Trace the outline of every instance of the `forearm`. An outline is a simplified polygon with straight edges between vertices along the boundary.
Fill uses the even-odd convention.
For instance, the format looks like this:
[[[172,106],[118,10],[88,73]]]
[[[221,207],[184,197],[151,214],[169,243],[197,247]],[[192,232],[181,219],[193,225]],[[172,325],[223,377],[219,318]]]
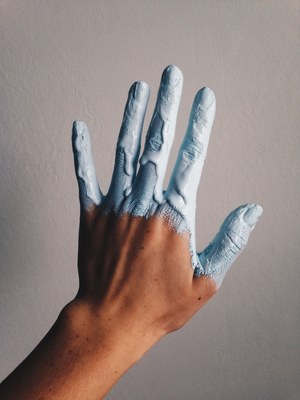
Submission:
[[[201,252],[196,251],[195,226],[196,194],[205,158],[216,107],[214,93],[204,86],[195,96],[188,126],[167,190],[162,187],[168,158],[173,141],[183,79],[181,71],[176,66],[169,66],[164,70],[153,116],[147,133],[144,151],[139,159],[142,128],[150,91],[145,82],[135,82],[130,89],[117,145],[113,178],[107,194],[103,195],[98,185],[92,153],[89,133],[86,124],[80,121],[74,121],[72,139],[76,174],[78,179],[80,200],[80,216],[78,262],[80,292],[76,299],[66,306],[50,331],[28,358],[6,379],[0,388],[1,399],[44,400],[97,400],[102,398],[125,372],[142,357],[144,353],[164,335],[185,325],[216,292],[229,268],[246,245],[250,234],[262,213],[262,208],[254,204],[245,204],[232,211],[226,218],[214,240]]]
[[[79,399],[100,400],[118,380],[159,338],[154,335],[146,334],[142,330],[138,331],[130,322],[131,328],[121,321],[116,322],[113,318],[101,312],[98,316],[90,307],[84,306],[75,301],[71,303],[63,310],[47,335],[26,359],[6,379],[0,387],[0,396],[2,400],[18,399],[29,400],[42,398],[46,400],[55,399],[74,400]]]

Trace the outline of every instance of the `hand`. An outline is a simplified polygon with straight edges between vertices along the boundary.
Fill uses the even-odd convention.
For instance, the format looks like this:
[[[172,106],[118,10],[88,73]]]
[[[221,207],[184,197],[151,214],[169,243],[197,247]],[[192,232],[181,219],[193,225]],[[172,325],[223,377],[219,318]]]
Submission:
[[[149,88],[145,82],[135,82],[130,89],[117,145],[114,171],[110,187],[105,197],[99,189],[92,157],[89,133],[85,123],[77,121],[73,127],[73,145],[76,172],[79,184],[81,215],[78,266],[79,265],[80,288],[77,299],[96,304],[99,309],[115,315],[115,320],[136,321],[143,332],[156,332],[160,336],[184,325],[191,317],[218,289],[229,267],[245,247],[251,232],[262,213],[262,208],[254,204],[242,205],[229,214],[213,241],[201,252],[197,253],[195,247],[195,226],[196,194],[206,154],[216,106],[214,92],[205,87],[198,91],[194,100],[187,130],[167,190],[163,191],[163,182],[174,135],[183,79],[181,71],[171,64],[163,73],[156,104],[147,135],[143,153],[139,160],[142,129],[149,96]],[[138,158],[140,166],[137,171]]]
[[[164,335],[184,325],[218,289],[229,267],[244,248],[251,232],[262,211],[261,206],[250,204],[241,206],[229,214],[217,235],[204,251],[197,253],[195,249],[195,228],[196,194],[206,153],[215,111],[215,96],[209,88],[202,88],[195,97],[188,126],[168,188],[163,191],[163,181],[174,134],[183,78],[180,70],[172,65],[164,70],[155,108],[146,139],[145,147],[137,169],[143,123],[149,96],[148,86],[142,82],[135,82],[130,89],[117,145],[115,165],[111,185],[105,197],[99,189],[92,157],[90,139],[86,125],[82,122],[75,122],[73,128],[73,146],[76,172],[78,180],[81,210],[80,217],[78,262],[79,274],[79,291],[75,298],[62,311],[51,329],[35,349],[5,380],[0,387],[0,397],[7,400],[42,398],[46,400],[91,399],[97,400],[103,397],[120,377],[152,346]]]

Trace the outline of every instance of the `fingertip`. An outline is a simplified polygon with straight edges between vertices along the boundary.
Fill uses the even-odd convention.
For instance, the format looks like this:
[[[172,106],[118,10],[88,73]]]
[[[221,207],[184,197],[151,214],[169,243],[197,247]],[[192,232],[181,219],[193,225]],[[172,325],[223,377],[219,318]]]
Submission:
[[[168,84],[175,85],[183,82],[183,74],[181,70],[176,66],[172,64],[169,64],[164,70],[162,76],[162,80],[163,82]]]
[[[249,204],[247,204],[247,209],[244,214],[243,219],[245,223],[252,228],[258,221],[261,217],[263,213],[263,209],[260,205],[253,203]]]
[[[262,206],[258,204],[254,204],[255,208],[256,208],[257,212],[259,215],[259,217],[261,217],[264,211],[263,207]]]
[[[84,132],[87,132],[87,127],[85,123],[85,122],[77,120],[73,122],[72,131],[72,137],[73,141],[81,134]]]
[[[201,108],[208,109],[214,104],[215,104],[216,100],[214,92],[208,87],[202,87],[197,93],[195,97],[195,102],[197,105],[198,103]]]
[[[74,143],[74,140],[77,135],[77,125],[78,121],[74,121],[72,127],[72,140]]]
[[[149,91],[149,89],[150,91],[149,86],[145,81],[140,80],[135,82],[139,87],[139,90],[144,91]]]
[[[143,81],[135,81],[130,88],[129,93],[129,95],[131,95],[133,99],[139,102],[141,101],[148,100],[150,93],[150,89],[147,83]]]
[[[73,123],[73,129],[75,129],[77,131],[83,130],[83,129],[87,128],[87,127],[84,121],[76,120]]]
[[[222,225],[225,229],[232,229],[235,225],[236,230],[239,225],[241,229],[246,226],[246,227],[250,228],[249,234],[255,225],[261,217],[263,213],[263,209],[260,205],[253,203],[246,203],[241,205],[235,209],[231,212],[229,214],[225,219]]]

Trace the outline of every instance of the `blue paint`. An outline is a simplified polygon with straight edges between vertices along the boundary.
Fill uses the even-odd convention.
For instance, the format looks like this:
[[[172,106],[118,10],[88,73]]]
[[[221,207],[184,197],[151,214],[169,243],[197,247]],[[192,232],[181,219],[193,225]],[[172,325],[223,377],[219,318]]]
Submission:
[[[80,204],[86,209],[93,205],[99,205],[103,197],[98,185],[92,154],[90,140],[90,136],[86,124],[81,121],[75,121],[73,125],[72,141],[73,147],[75,167],[76,174],[79,186]]]
[[[133,183],[136,177],[136,171],[141,144],[141,134],[150,93],[148,85],[143,81],[133,83],[129,91],[128,98],[125,108],[121,127],[117,144],[115,163],[111,184],[103,206],[103,210],[106,214],[111,211],[118,212],[125,198],[127,198],[131,192]]]
[[[197,276],[206,275],[214,279],[218,288],[221,284],[225,275],[229,268],[238,256],[245,248],[251,232],[254,228],[256,223],[264,212],[261,206],[254,204],[245,204],[232,211],[227,217],[223,223],[219,231],[211,243],[206,248],[204,251],[199,253],[199,266],[195,268],[195,273]]]
[[[251,232],[262,213],[262,208],[254,204],[243,205],[231,212],[222,225],[217,235],[204,251],[197,253],[196,248],[195,229],[196,195],[205,159],[216,108],[215,96],[212,90],[206,87],[199,90],[194,99],[187,129],[167,190],[162,189],[169,156],[175,133],[177,114],[181,96],[183,79],[181,71],[172,65],[164,69],[155,107],[146,138],[144,150],[139,162],[140,166],[137,172],[143,124],[149,97],[149,88],[145,82],[134,82],[129,92],[117,145],[114,171],[111,184],[107,195],[103,196],[98,186],[91,151],[89,135],[85,123],[75,121],[73,132],[73,145],[76,173],[79,184],[80,198],[83,208],[88,210],[91,205],[101,205],[101,210],[107,214],[114,211],[117,215],[128,214],[137,217],[148,217],[157,216],[166,220],[178,234],[188,233],[192,267],[196,276],[204,275],[211,277],[219,287],[229,267],[245,247]]]

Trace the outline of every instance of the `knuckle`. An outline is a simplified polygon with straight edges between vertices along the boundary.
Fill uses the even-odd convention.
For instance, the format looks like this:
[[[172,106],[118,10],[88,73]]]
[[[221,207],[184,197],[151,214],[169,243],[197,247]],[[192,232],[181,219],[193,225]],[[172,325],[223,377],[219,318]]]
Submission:
[[[184,148],[182,152],[182,156],[185,161],[191,163],[193,163],[199,159],[204,153],[204,144],[200,142],[196,138],[192,138],[190,139],[189,139]]]
[[[162,119],[157,115],[153,120],[149,129],[146,142],[145,149],[149,151],[156,152],[160,151],[161,147],[163,143],[163,134],[162,136],[163,127],[164,123]]]
[[[239,234],[231,231],[227,231],[226,233],[225,231],[225,236],[229,245],[229,249],[235,254],[242,252],[246,245],[246,242],[242,235]]]

